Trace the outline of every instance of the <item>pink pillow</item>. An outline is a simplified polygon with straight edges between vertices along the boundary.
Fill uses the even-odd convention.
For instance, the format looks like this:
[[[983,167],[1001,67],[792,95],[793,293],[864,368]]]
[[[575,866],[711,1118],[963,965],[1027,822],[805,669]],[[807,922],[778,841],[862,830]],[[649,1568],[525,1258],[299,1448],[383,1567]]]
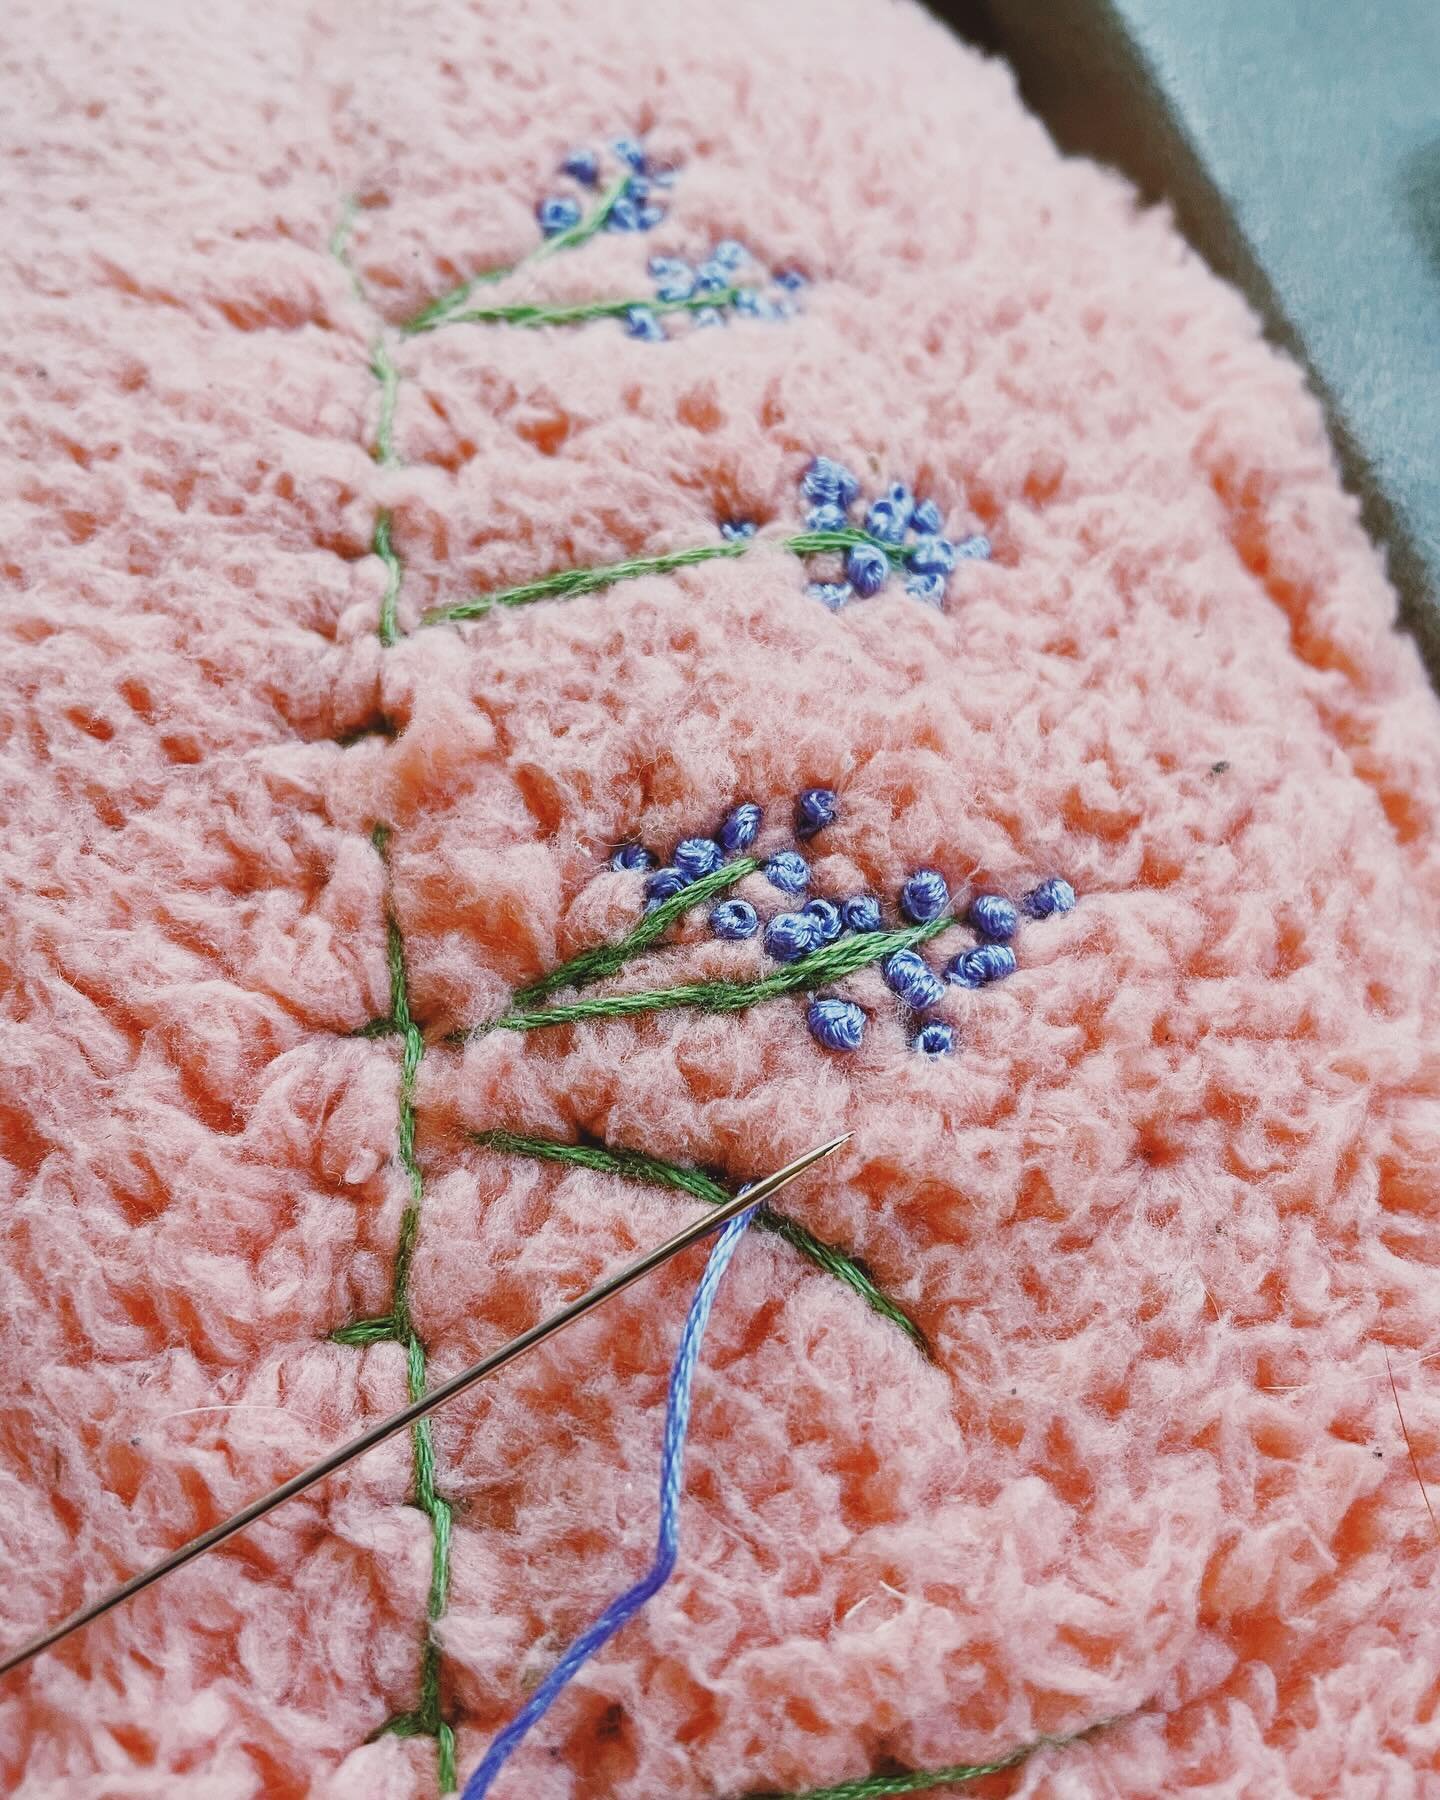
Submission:
[[[1440,1259],[1435,705],[1301,380],[1173,232],[1109,174],[1059,158],[999,67],[962,48],[919,9],[852,0],[331,6],[16,1],[6,42],[4,653],[6,1065],[0,1455],[4,1642],[16,1642],[232,1510],[694,1216],[666,1167],[744,1182],[843,1128],[855,1143],[781,1209],[825,1247],[752,1232],[720,1293],[697,1386],[679,1571],[526,1741],[497,1800],[728,1800],[988,1761],[1057,1737],[982,1791],[1031,1795],[1418,1795],[1437,1756],[1437,1540],[1402,1435],[1386,1355],[1421,1474],[1440,1480],[1434,1267]],[[21,1796],[424,1796],[468,1770],[562,1649],[649,1556],[665,1379],[700,1258],[686,1258],[434,1424],[432,1468],[398,1441],[0,1686],[0,1786]],[[942,997],[907,1008],[876,962],[718,1011],[689,1004],[453,1037],[514,1011],[793,971],[781,933],[717,938],[702,904],[615,972],[529,1003],[516,992],[644,920],[646,873],[608,866],[626,843],[664,860],[748,800],[766,811],[756,850],[804,855],[810,886],[790,896],[757,871],[723,890],[761,918],[870,893],[893,931],[906,878],[937,870],[955,906],[1064,879],[1079,904],[1020,922],[1007,979],[944,978],[977,933],[960,923],[919,946]],[[800,548],[811,458],[836,457],[861,483],[843,530],[896,481],[932,503],[960,558],[936,591],[912,530],[870,597],[835,595],[843,558]],[[695,560],[457,622],[425,615],[565,572],[697,551]],[[828,1048],[815,997],[858,1007],[860,1047]],[[417,331],[404,322],[481,270],[520,263]],[[802,837],[791,810],[805,789],[835,792],[835,821]],[[696,272],[729,239],[748,251],[729,285]],[[596,150],[596,186],[557,169],[574,146]],[[618,197],[624,229],[565,235]],[[535,1153],[598,1144],[589,1168]],[[634,316],[552,317],[623,299]]]

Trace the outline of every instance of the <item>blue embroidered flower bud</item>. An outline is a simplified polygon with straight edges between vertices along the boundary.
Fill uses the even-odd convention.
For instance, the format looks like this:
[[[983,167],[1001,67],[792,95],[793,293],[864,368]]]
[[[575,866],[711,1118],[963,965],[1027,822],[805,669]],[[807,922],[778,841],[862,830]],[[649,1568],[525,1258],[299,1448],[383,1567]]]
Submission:
[[[756,536],[757,526],[754,521],[743,520],[725,520],[720,523],[720,532],[725,541],[736,542],[746,541]]]
[[[779,851],[764,864],[764,872],[770,883],[785,893],[802,894],[809,885],[810,875],[809,866],[805,859],[796,851]]]
[[[732,303],[737,314],[761,319],[772,320],[787,316],[786,310],[754,287],[748,286],[736,289]]]
[[[910,509],[908,501],[898,505],[887,496],[872,502],[865,515],[865,529],[869,534],[885,543],[898,544],[903,541],[907,529]]]
[[[647,878],[644,889],[648,904],[647,911],[673,897],[690,885],[691,878],[675,867],[663,867],[652,872]]]
[[[821,947],[821,928],[818,920],[804,913],[782,913],[774,916],[767,925],[764,934],[764,946],[768,954],[781,963],[792,963]]]
[[[682,841],[677,847],[672,858],[673,865],[691,881],[709,874],[719,867],[724,859],[720,845],[710,838],[696,837]]]
[[[812,1001],[807,1011],[807,1025],[813,1037],[827,1049],[850,1052],[859,1048],[863,1039],[865,1015],[859,1006],[850,1001],[830,999]]]
[[[873,596],[884,585],[889,573],[889,562],[884,553],[871,545],[855,545],[848,551],[845,561],[845,571],[857,594],[863,597]]]
[[[762,809],[754,802],[745,802],[737,806],[728,814],[719,831],[719,840],[725,851],[733,855],[748,850],[755,841],[763,819]]]
[[[833,612],[838,612],[853,596],[854,590],[846,583],[811,582],[806,591]]]
[[[907,558],[907,566],[917,574],[947,576],[952,572],[956,561],[956,547],[943,536],[927,536],[918,539],[912,547]]]
[[[704,307],[694,311],[691,316],[693,326],[698,328],[718,326],[724,323],[722,312],[713,307]]]
[[[644,871],[653,867],[653,858],[645,848],[637,843],[631,843],[620,847],[613,854],[610,860],[610,865],[613,869],[629,871]]]
[[[874,932],[882,929],[882,916],[879,900],[869,894],[861,894],[845,900],[842,906],[842,915],[847,928],[858,933]]]
[[[998,894],[984,893],[973,898],[967,911],[967,920],[980,936],[994,942],[1008,942],[1014,937],[1019,921],[1018,908],[1008,899]]]
[[[536,208],[536,215],[543,235],[548,238],[555,236],[575,226],[581,218],[581,206],[572,198],[565,195],[543,199]]]
[[[1073,887],[1061,877],[1051,877],[1042,882],[1024,897],[1023,908],[1032,918],[1043,919],[1057,913],[1066,913],[1073,909],[1076,903],[1076,896]]]
[[[948,887],[942,875],[933,869],[922,869],[911,875],[903,885],[900,896],[900,906],[906,917],[917,923],[931,922],[941,916],[949,905]]]
[[[725,239],[716,245],[711,254],[711,261],[728,270],[734,270],[748,260],[748,253],[743,245],[732,239]]]
[[[829,901],[821,898],[817,898],[807,903],[803,910],[805,914],[816,920],[819,924],[822,944],[828,944],[835,941],[841,935],[842,919],[839,908]]]
[[[917,503],[911,515],[911,527],[918,535],[937,535],[943,530],[943,517],[937,504],[930,498]]]
[[[974,989],[1013,974],[1017,966],[1014,952],[1005,944],[987,943],[957,954],[946,966],[946,977],[952,984]]]
[[[954,1047],[954,1031],[950,1024],[939,1020],[926,1023],[914,1039],[914,1049],[919,1053],[932,1057],[936,1057],[951,1054]]]
[[[736,941],[751,938],[758,929],[759,921],[757,912],[753,905],[743,900],[727,900],[716,906],[709,915],[709,922],[715,935],[722,939]]]
[[[777,285],[791,292],[797,291],[808,285],[808,277],[798,270],[791,268],[784,268],[775,271],[772,278]]]
[[[805,521],[807,529],[814,531],[837,531],[846,529],[851,523],[845,511],[836,504],[827,502],[814,507],[807,513]]]
[[[910,574],[905,578],[904,591],[911,597],[939,609],[943,608],[946,589],[946,583],[944,577],[933,575]]]
[[[974,534],[961,541],[956,547],[957,559],[986,560],[991,556],[991,545],[989,539],[982,534]]]
[[[609,231],[635,231],[641,229],[640,209],[636,202],[623,195],[611,207],[605,219],[605,229]]]
[[[695,292],[696,282],[694,271],[686,264],[668,259],[656,259],[670,262],[670,267],[656,277],[656,296],[663,301],[681,301],[690,299]]]
[[[887,985],[915,1010],[922,1011],[935,1004],[944,996],[944,984],[915,950],[898,950],[887,958],[882,965],[882,973]]]
[[[618,158],[637,174],[644,174],[646,170],[646,156],[642,144],[634,138],[623,137],[613,141],[612,148]]]
[[[696,273],[696,290],[702,292],[718,292],[728,289],[731,285],[730,271],[712,259],[701,263]]]
[[[858,495],[860,487],[858,480],[847,468],[827,457],[821,456],[814,458],[803,475],[801,484],[803,496],[814,503],[830,502],[847,508]]]
[[[637,218],[636,229],[643,231],[651,231],[662,222],[666,216],[665,209],[657,204],[651,203],[640,206]]]
[[[803,839],[811,837],[834,822],[838,814],[838,797],[834,791],[826,788],[814,788],[805,790],[796,797],[796,826],[798,835]]]
[[[664,342],[666,335],[660,321],[649,308],[636,306],[629,309],[625,315],[624,323],[628,335],[639,340],[653,342]]]
[[[906,484],[896,482],[891,485],[885,497],[893,508],[903,517],[905,529],[909,529],[913,521],[915,502],[913,494]]]
[[[560,166],[562,171],[584,186],[592,187],[597,183],[599,174],[599,158],[593,150],[586,148],[576,148],[569,152]]]

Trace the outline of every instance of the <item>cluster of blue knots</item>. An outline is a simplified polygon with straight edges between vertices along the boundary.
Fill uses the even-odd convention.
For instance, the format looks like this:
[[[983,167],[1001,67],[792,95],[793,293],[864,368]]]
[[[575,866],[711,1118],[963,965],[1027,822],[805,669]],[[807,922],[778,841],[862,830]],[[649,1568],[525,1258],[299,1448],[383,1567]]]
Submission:
[[[1023,914],[1038,920],[1073,909],[1077,897],[1064,879],[1051,876],[1026,893],[1018,904],[997,892],[973,896],[964,917],[980,942],[953,955],[938,974],[916,949],[897,949],[880,964],[887,985],[913,1013],[925,1014],[943,998],[948,985],[974,990],[1014,973],[1017,965],[1012,945]],[[761,934],[765,952],[778,963],[791,964],[834,943],[846,933],[867,934],[886,929],[881,904],[874,894],[804,899],[813,880],[810,862],[797,848],[776,849],[765,861],[761,872],[773,888],[800,904],[762,921],[755,904],[740,898],[723,899],[710,910],[709,925],[717,937],[737,942]],[[683,839],[663,868],[640,843],[624,844],[610,859],[616,869],[648,872],[644,890],[649,911],[753,848],[764,820],[761,807],[751,801],[733,808],[713,835]],[[829,1050],[854,1051],[862,1044],[867,1016],[855,1002],[836,998],[817,998],[808,1007],[807,1022],[812,1035]],[[919,869],[905,880],[897,898],[902,921],[921,926],[943,919],[951,910],[951,895],[945,878],[935,869]],[[795,830],[800,840],[810,840],[838,817],[838,800],[834,790],[811,787],[796,797]],[[913,1041],[915,1050],[932,1057],[949,1054],[955,1045],[954,1027],[940,1019],[922,1023]]]
[[[792,317],[796,310],[793,295],[806,285],[806,277],[795,269],[781,269],[766,277],[752,253],[736,240],[726,239],[717,244],[696,264],[674,256],[653,256],[647,265],[657,300],[663,303],[687,302],[713,296],[717,304],[699,305],[689,315],[694,328],[723,324],[728,314],[774,320]],[[625,329],[632,336],[651,341],[664,341],[666,333],[652,309],[636,306],[625,317]],[[767,278],[776,292],[761,291]],[[742,280],[753,269],[761,279]]]
[[[853,545],[844,555],[845,582],[811,584],[810,592],[835,611],[854,597],[871,597],[884,587],[896,562],[903,568],[905,593],[937,607],[943,605],[948,578],[960,560],[988,560],[992,549],[987,537],[974,533],[956,544],[943,535],[944,520],[934,500],[916,498],[908,486],[897,481],[865,508],[860,526],[872,542]],[[844,531],[858,528],[850,510],[860,495],[860,482],[847,467],[821,455],[813,460],[801,478],[801,494],[810,504],[805,523],[811,531]]]
[[[606,214],[604,230],[626,232],[651,230],[666,217],[657,195],[675,184],[676,170],[652,162],[640,141],[630,137],[620,137],[610,146],[620,171],[628,171],[622,191]],[[582,221],[582,202],[573,195],[557,195],[542,199],[535,211],[543,236],[552,238],[572,229]],[[599,186],[602,158],[591,148],[577,148],[566,154],[559,171],[587,190]]]

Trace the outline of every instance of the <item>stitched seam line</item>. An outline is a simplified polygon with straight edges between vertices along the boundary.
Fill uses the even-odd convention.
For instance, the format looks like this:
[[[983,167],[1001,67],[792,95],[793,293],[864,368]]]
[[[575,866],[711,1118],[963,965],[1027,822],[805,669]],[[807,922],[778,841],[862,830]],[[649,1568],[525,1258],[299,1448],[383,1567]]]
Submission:
[[[503,1129],[471,1134],[474,1143],[501,1154],[516,1155],[617,1175],[635,1182],[688,1194],[716,1206],[731,1197],[732,1190],[702,1171],[691,1169],[639,1152],[594,1145],[582,1145],[512,1133]],[[876,1283],[859,1262],[814,1235],[807,1228],[762,1204],[754,1216],[754,1227],[780,1237],[813,1265],[849,1286],[873,1311],[897,1325],[928,1358],[930,1349],[920,1328]]]
[[[382,1318],[358,1321],[331,1334],[333,1341],[351,1345],[395,1342],[405,1349],[408,1399],[419,1400],[427,1389],[425,1347],[410,1318],[409,1285],[424,1198],[423,1174],[415,1149],[416,1122],[415,1087],[425,1048],[423,1036],[410,1011],[404,939],[391,903],[387,902],[386,926],[392,1012],[385,1024],[402,1042],[398,1099],[397,1159],[405,1175],[409,1194],[398,1233],[390,1313]],[[429,1518],[432,1540],[431,1574],[427,1600],[427,1624],[421,1650],[420,1702],[416,1710],[391,1721],[380,1731],[408,1735],[433,1735],[437,1740],[440,1791],[449,1792],[457,1786],[454,1733],[441,1714],[440,1655],[432,1629],[445,1610],[449,1587],[452,1508],[438,1492],[433,1432],[428,1418],[412,1426],[413,1503]],[[374,830],[373,843],[388,872],[389,827],[381,825]]]

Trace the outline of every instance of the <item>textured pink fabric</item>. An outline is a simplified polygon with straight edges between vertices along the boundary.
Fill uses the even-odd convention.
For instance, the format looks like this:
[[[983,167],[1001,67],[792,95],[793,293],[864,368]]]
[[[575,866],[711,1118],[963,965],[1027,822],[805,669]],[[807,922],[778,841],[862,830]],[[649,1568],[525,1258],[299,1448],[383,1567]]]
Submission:
[[[1297,373],[1263,346],[1245,309],[1114,178],[1057,156],[998,68],[961,49],[918,10],[866,0],[301,6],[290,0],[13,0],[3,58],[3,726],[4,1194],[0,1313],[0,1619],[11,1642],[135,1569],[403,1399],[400,1352],[331,1345],[331,1329],[386,1306],[405,1182],[396,1164],[398,1048],[346,1035],[387,1009],[383,871],[368,834],[385,819],[417,1013],[433,1036],[501,1010],[513,986],[634,921],[639,879],[605,870],[608,847],[635,834],[662,848],[752,796],[781,818],[798,787],[834,785],[845,808],[819,859],[822,892],[893,888],[918,864],[1011,891],[1055,871],[1081,892],[1074,915],[1025,930],[1013,980],[943,1004],[962,1040],[948,1061],[916,1058],[874,973],[852,980],[872,1027],[849,1060],[813,1044],[794,999],[716,1019],[683,1013],[429,1050],[418,1089],[427,1196],[412,1290],[435,1375],[451,1371],[689,1214],[667,1195],[467,1148],[470,1128],[588,1134],[746,1177],[847,1126],[856,1144],[789,1208],[862,1258],[930,1334],[935,1361],[772,1238],[744,1244],[714,1318],[697,1394],[681,1571],[559,1706],[499,1785],[504,1800],[717,1800],[1001,1753],[1037,1735],[1117,1723],[994,1784],[1025,1796],[1416,1796],[1440,1792],[1440,1560],[1384,1377],[1387,1346],[1421,1468],[1440,1486],[1440,1199],[1437,712]],[[24,1797],[430,1795],[434,1742],[366,1736],[415,1702],[431,1543],[398,1442],[3,1686],[0,1784]],[[456,1508],[452,1595],[438,1638],[463,1772],[562,1645],[642,1563],[651,1539],[663,1385],[696,1262],[666,1272],[438,1424],[439,1484]],[[642,129],[686,167],[655,237],[608,236],[524,279],[524,292],[576,299],[642,290],[644,257],[733,235],[815,276],[799,319],[635,344],[613,324],[535,333],[468,326],[401,341],[396,470],[375,467],[374,335],[466,272],[523,253],[564,149]],[[986,529],[996,560],[960,571],[943,616],[890,591],[832,618],[779,550],[380,649],[376,510],[392,509],[407,626],[426,605],[581,563],[712,540],[717,516],[794,519],[797,474],[817,450],[934,493],[954,529]],[[707,946],[693,924],[651,972],[758,967],[758,946]],[[358,299],[326,240],[353,192]],[[404,734],[337,743],[386,710]]]

